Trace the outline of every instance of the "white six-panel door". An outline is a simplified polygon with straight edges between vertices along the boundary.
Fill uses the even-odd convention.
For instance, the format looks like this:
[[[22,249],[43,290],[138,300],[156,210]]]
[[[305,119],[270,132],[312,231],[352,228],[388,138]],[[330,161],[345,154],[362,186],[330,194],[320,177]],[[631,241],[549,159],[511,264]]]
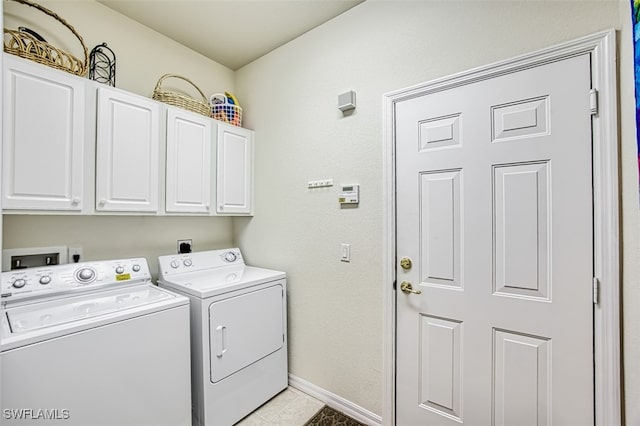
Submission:
[[[586,54],[572,58],[396,103],[397,243],[397,330],[396,423],[401,426],[426,425],[593,425],[593,311],[592,298],[593,252],[590,95],[590,56]],[[415,293],[403,293],[400,288],[402,282],[410,283]],[[412,261],[408,270],[399,266],[402,257]]]

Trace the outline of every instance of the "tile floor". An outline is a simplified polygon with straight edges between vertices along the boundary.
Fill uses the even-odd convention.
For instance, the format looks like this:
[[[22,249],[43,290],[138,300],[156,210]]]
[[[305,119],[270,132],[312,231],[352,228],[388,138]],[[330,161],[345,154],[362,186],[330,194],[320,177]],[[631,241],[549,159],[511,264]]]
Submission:
[[[235,426],[302,426],[318,412],[325,404],[318,400],[292,387],[289,387],[284,390],[240,422]]]

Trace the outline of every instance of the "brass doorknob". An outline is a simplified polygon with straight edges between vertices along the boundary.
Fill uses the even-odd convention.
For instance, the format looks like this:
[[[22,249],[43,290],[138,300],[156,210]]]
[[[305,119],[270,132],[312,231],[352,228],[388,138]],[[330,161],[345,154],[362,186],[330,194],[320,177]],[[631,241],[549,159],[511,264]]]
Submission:
[[[413,290],[413,287],[411,283],[406,281],[402,281],[400,288],[403,293],[407,294],[411,294],[412,293],[418,295],[422,293],[421,290]]]

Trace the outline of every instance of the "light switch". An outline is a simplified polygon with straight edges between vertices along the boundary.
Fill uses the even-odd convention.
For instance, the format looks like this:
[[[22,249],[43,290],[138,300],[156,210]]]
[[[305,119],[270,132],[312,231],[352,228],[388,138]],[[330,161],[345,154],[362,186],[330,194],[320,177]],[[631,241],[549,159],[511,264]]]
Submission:
[[[343,262],[350,262],[350,244],[343,244],[345,243],[341,244],[341,256],[340,260]]]
[[[308,188],[310,189],[326,187],[330,187],[333,186],[333,179],[322,179],[324,180],[308,181]]]

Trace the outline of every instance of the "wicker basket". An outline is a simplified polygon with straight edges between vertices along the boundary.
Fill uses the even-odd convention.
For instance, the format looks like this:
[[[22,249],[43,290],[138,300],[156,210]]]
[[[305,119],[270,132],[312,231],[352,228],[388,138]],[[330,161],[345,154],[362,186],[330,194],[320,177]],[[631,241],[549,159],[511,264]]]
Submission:
[[[202,91],[192,82],[188,79],[179,75],[169,74],[165,74],[158,80],[153,93],[153,99],[165,103],[210,117],[211,113],[210,108]],[[184,80],[194,87],[199,93],[203,100],[198,100],[184,94],[162,90],[161,85],[168,78],[176,78]]]
[[[33,7],[49,16],[54,18],[68,28],[79,41],[82,46],[84,54],[84,60],[81,60],[70,54],[44,41],[38,39],[28,32],[4,28],[4,51],[60,70],[81,76],[86,74],[88,63],[88,50],[82,38],[73,27],[57,14],[36,3],[26,0],[11,0],[18,3]]]

